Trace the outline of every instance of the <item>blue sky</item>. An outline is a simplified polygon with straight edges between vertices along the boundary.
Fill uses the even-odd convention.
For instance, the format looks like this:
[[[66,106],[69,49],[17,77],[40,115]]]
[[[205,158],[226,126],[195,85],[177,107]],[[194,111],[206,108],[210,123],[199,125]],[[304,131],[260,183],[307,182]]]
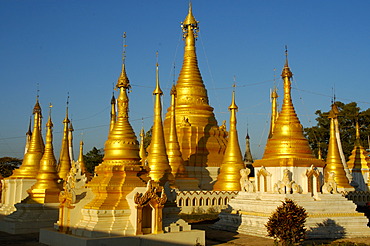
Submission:
[[[75,130],[74,134],[75,156],[78,156],[78,143],[83,133],[85,152],[94,147],[103,148],[108,133],[110,100],[113,87],[120,73],[122,54],[122,33],[127,32],[127,72],[132,85],[130,96],[130,121],[138,135],[144,117],[144,129],[149,129],[152,124],[153,91],[155,82],[156,51],[159,51],[160,81],[164,94],[163,101],[165,110],[169,105],[169,89],[182,64],[183,46],[180,24],[187,14],[188,0],[98,1],[15,0],[0,2],[0,79],[1,83],[0,156],[22,157],[25,143],[25,134],[36,96],[38,83],[45,124],[48,104],[53,103],[54,141],[55,155],[59,156],[62,126],[68,92],[70,96],[70,113]],[[370,25],[370,1],[295,1],[291,0],[275,1],[247,1],[193,0],[193,12],[200,25],[200,34],[197,44],[199,66],[218,122],[229,119],[227,108],[230,104],[233,78],[236,77],[236,98],[239,111],[237,115],[240,146],[244,152],[244,140],[248,126],[254,158],[261,158],[263,153],[269,128],[269,117],[270,109],[269,92],[274,82],[274,72],[279,92],[282,96],[281,70],[284,64],[284,46],[288,45],[290,66],[294,75],[293,88],[293,102],[303,127],[316,125],[314,112],[318,109],[329,110],[334,87],[337,99],[346,103],[356,101],[363,110],[370,107],[368,73],[370,66]]]

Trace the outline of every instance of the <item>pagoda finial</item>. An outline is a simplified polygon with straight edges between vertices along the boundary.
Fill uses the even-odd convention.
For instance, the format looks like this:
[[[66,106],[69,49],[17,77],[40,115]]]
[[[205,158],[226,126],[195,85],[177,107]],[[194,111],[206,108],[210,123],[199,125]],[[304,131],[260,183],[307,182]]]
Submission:
[[[285,63],[284,68],[281,75],[282,77],[283,78],[288,77],[290,79],[293,75],[291,71],[290,70],[288,62],[288,50],[286,45],[285,47]]]
[[[158,56],[158,50],[156,53],[157,62],[156,60],[156,86],[154,92],[153,90],[153,95],[158,95],[156,94],[163,95],[163,93],[160,87],[159,82],[159,71]]]
[[[235,102],[235,90],[236,86],[235,77],[234,75],[234,82],[232,86],[233,87],[232,96],[232,101],[230,106],[229,107],[230,112],[232,110],[236,110],[237,112],[238,108]]]
[[[46,138],[45,150],[43,155],[40,161],[40,167],[36,178],[37,180],[35,184],[28,190],[29,196],[25,201],[27,203],[55,203],[59,202],[59,194],[61,190],[61,186],[58,182],[59,177],[58,176],[55,168],[56,162],[54,154],[52,140],[53,142],[53,137],[52,132],[53,124],[51,118],[51,110],[52,106],[50,103],[49,108],[49,115],[48,120],[46,125],[47,129]]]
[[[168,157],[166,152],[166,148],[163,129],[162,118],[162,112],[161,97],[163,93],[160,88],[159,84],[159,80],[158,61],[156,67],[156,87],[152,94],[155,96],[154,112],[154,116],[152,132],[152,137],[147,157],[148,163],[150,170],[149,175],[153,181],[158,182],[160,185],[164,185],[168,180],[174,186],[174,178],[171,172],[171,167],[169,164]]]
[[[229,107],[230,113],[230,125],[229,136],[227,145],[222,164],[220,168],[220,172],[214,185],[213,190],[226,191],[241,191],[240,180],[240,170],[245,168],[240,148],[236,126],[237,122],[236,116],[236,112],[238,108],[235,103],[235,92],[233,89],[232,96],[232,101]],[[233,87],[235,88],[235,82]]]
[[[131,88],[128,77],[127,76],[125,68],[126,52],[126,46],[127,48],[126,41],[126,32],[124,32],[123,36],[122,36],[124,41],[123,42],[123,46],[122,63],[122,68],[120,77],[118,79],[116,86],[118,88],[130,89]]]

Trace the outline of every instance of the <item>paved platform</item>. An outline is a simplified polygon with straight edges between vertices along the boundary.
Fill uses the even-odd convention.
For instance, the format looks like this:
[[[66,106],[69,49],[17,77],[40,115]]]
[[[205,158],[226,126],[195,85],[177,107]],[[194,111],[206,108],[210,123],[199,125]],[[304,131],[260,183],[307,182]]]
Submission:
[[[197,229],[206,230],[206,245],[209,246],[217,245],[222,246],[273,246],[273,240],[271,239],[257,237],[229,232],[224,231],[214,230],[209,228],[210,224],[202,223],[204,224],[194,224],[192,228]],[[2,232],[0,232],[0,246],[45,246],[47,245],[38,242],[39,235],[37,233],[14,235]],[[370,241],[369,238],[353,238],[349,239],[339,239],[334,241],[328,240],[313,240],[305,241],[302,245],[328,245],[333,244],[338,246],[338,242],[351,242],[356,243],[351,245],[363,246],[370,245]]]

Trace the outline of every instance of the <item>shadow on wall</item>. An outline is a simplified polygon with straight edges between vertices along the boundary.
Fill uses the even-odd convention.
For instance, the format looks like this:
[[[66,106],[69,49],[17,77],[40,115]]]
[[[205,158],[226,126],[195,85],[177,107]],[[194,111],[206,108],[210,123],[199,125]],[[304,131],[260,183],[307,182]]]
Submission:
[[[313,238],[328,239],[332,239],[332,242],[333,241],[337,239],[341,239],[345,237],[346,236],[346,232],[344,227],[336,223],[334,220],[330,219],[326,219],[321,223],[317,223],[317,227],[312,228],[309,230],[307,230],[307,238]]]

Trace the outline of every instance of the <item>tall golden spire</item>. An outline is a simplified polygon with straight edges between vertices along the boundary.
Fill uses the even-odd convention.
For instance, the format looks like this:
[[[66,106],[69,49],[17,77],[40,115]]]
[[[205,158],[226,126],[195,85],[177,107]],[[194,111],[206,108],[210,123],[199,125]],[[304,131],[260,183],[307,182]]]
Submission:
[[[329,113],[330,125],[330,136],[327,156],[326,161],[326,165],[324,169],[324,175],[325,181],[328,181],[328,177],[330,172],[336,173],[334,179],[337,184],[338,188],[349,188],[353,187],[348,183],[350,183],[346,175],[343,164],[341,159],[337,141],[335,130],[335,126],[334,121],[337,117],[336,107],[333,103],[332,109]]]
[[[59,177],[58,176],[55,168],[56,164],[56,160],[54,154],[52,141],[53,141],[52,129],[53,125],[51,118],[51,104],[50,106],[49,117],[46,125],[47,129],[45,150],[40,162],[40,168],[37,175],[36,179],[37,179],[36,183],[28,190],[29,196],[25,202],[28,203],[59,203],[59,194],[61,190],[61,186],[58,182]]]
[[[68,174],[71,168],[71,161],[69,153],[68,129],[68,127],[70,122],[68,116],[68,101],[67,99],[66,115],[63,121],[64,127],[60,155],[58,165],[58,174],[61,179],[66,180]]]
[[[25,154],[23,159],[22,164],[19,169],[15,169],[12,176],[9,178],[24,178],[35,179],[40,165],[40,161],[43,155],[44,150],[43,147],[41,133],[39,124],[40,120],[41,108],[37,97],[35,106],[33,110],[34,120],[33,132],[27,153]]]
[[[111,104],[110,121],[110,127],[109,131],[113,131],[112,130],[116,121],[117,116],[116,115],[116,100],[114,94],[114,92],[112,93]]]
[[[246,167],[245,166],[243,161],[238,139],[238,135],[236,126],[237,122],[236,116],[236,112],[238,108],[235,102],[235,90],[232,93],[232,101],[229,107],[230,113],[230,127],[228,141],[227,146],[223,160],[217,180],[214,185],[213,190],[226,191],[241,191],[240,182],[240,170]]]
[[[275,122],[274,131],[272,137],[268,138],[263,158],[254,162],[255,167],[265,166],[266,167],[282,166],[290,165],[288,166],[307,167],[313,165],[316,167],[324,167],[324,162],[315,158],[309,145],[308,141],[303,134],[303,129],[298,118],[293,105],[291,95],[291,79],[293,75],[288,64],[288,54],[286,50],[286,61],[281,75],[284,83],[284,97],[281,111]]]
[[[69,125],[68,132],[68,142],[69,152],[70,160],[72,161],[74,160],[73,143],[73,133],[74,129],[72,123],[72,122],[71,120]]]
[[[126,73],[125,66],[125,53],[124,51],[122,70],[116,85],[120,92],[117,101],[117,119],[112,130],[110,131],[104,148],[105,152],[103,162],[95,168],[96,175],[88,184],[95,195],[94,199],[84,207],[88,209],[107,209],[111,210],[118,209],[130,209],[126,199],[126,195],[130,193],[135,187],[142,187],[146,185],[139,177],[139,173],[144,172],[140,162],[139,149],[139,144],[135,134],[129,122],[128,118],[129,100],[127,95],[127,91],[130,87],[129,80]],[[124,38],[127,36],[124,33]]]
[[[360,134],[360,129],[359,124],[357,119],[356,122],[356,139],[355,141],[354,148],[350,157],[347,163],[349,169],[353,172],[363,172],[367,171],[370,167],[370,158],[368,153],[362,145],[361,143]]]
[[[198,36],[199,26],[192,12],[192,7],[190,2],[188,13],[181,26],[183,33],[183,38],[185,42],[183,64],[177,81],[176,88],[177,93],[176,100],[176,122],[178,138],[182,155],[186,166],[199,167],[220,167],[227,142],[224,135],[224,132],[219,129],[213,112],[213,108],[209,105],[208,95],[198,66],[195,43]],[[164,124],[165,137],[169,136],[171,121],[171,106],[167,111],[166,117]],[[186,129],[180,127],[185,118],[188,126]]]
[[[184,161],[182,157],[182,154],[180,150],[180,146],[178,140],[176,128],[176,116],[175,112],[176,100],[176,87],[177,86],[173,85],[171,91],[171,120],[169,134],[166,144],[167,152],[169,163],[171,167],[173,176],[175,177],[175,179],[179,178],[183,178],[187,177],[186,169],[185,169],[184,165]]]
[[[28,130],[26,134],[26,141],[25,150],[24,154],[26,154],[28,150],[32,135],[31,126],[32,118],[30,117]]]
[[[144,140],[145,134],[144,127],[142,127],[140,133],[140,152],[139,152],[141,160],[142,165],[145,165],[145,163],[147,156],[146,151],[144,147]]]
[[[152,132],[152,137],[148,153],[147,159],[150,170],[149,175],[153,181],[157,182],[161,185],[164,185],[168,180],[172,185],[174,182],[174,178],[171,172],[171,168],[166,151],[162,120],[162,112],[161,97],[163,93],[159,85],[159,73],[158,62],[156,65],[156,86],[153,92],[154,97],[155,95],[154,112],[154,116]]]
[[[277,92],[277,88],[275,87],[274,87],[271,93],[271,112],[270,127],[269,138],[271,138],[273,134],[276,120],[278,116],[277,101],[278,96]]]

